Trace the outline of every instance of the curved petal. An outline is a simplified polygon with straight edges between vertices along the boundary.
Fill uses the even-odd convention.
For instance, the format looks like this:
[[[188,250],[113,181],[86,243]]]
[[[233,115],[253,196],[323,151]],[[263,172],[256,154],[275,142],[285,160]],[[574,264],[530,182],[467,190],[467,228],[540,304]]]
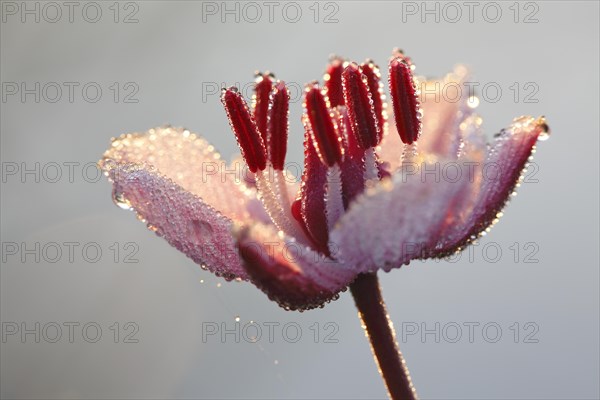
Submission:
[[[359,272],[373,271],[378,268],[389,270],[407,263],[412,259],[421,258],[435,246],[439,233],[443,228],[449,211],[454,204],[462,202],[462,198],[469,187],[466,166],[455,162],[461,173],[447,180],[443,175],[442,169],[445,162],[432,159],[411,168],[403,168],[390,178],[386,178],[373,188],[368,189],[354,201],[331,233],[331,243],[337,247],[330,252],[342,263],[346,263]]]
[[[109,170],[109,176],[113,183],[113,190],[118,201],[134,209],[142,220],[146,221],[151,230],[206,269],[229,280],[236,278],[247,279],[247,274],[243,268],[236,244],[231,232],[233,224],[232,220],[210,206],[200,198],[162,175],[150,166],[137,164],[120,164],[119,167],[114,167]]]
[[[337,299],[338,293],[346,288],[355,278],[356,272],[341,264],[297,242],[291,238],[277,233],[273,226],[257,224],[250,227],[244,227],[238,230],[237,235],[239,242],[240,253],[245,262],[245,266],[252,282],[267,294],[270,299],[276,301],[284,308],[304,310],[321,306],[326,302]]]
[[[472,109],[468,104],[469,97],[468,88],[465,84],[470,74],[465,66],[460,65],[455,67],[453,71],[441,79],[425,82],[421,87],[421,105],[423,113],[423,133],[418,142],[419,151],[449,158],[457,158],[460,144],[460,124],[470,114]]]
[[[231,227],[234,222],[247,223],[256,219],[264,221],[264,213],[254,190],[241,183],[244,169],[238,162],[228,167],[210,144],[199,136],[181,128],[162,127],[149,130],[145,133],[126,134],[113,140],[111,147],[105,153],[100,165],[113,183],[113,195],[117,203],[125,208],[133,208],[157,234],[164,237],[169,243],[206,268],[229,279],[237,277],[246,279],[247,275],[241,264],[235,243],[231,235]]]
[[[121,164],[145,164],[153,166],[161,175],[167,177],[187,191],[193,193],[228,217],[235,220],[243,220],[248,218],[246,202],[249,198],[255,198],[255,192],[248,190],[240,184],[247,170],[243,163],[235,162],[229,167],[211,144],[203,138],[183,128],[159,127],[146,132],[125,134],[112,140],[111,146],[105,153],[100,163],[105,171]]]
[[[538,139],[545,139],[549,134],[549,129],[543,117],[537,119],[528,116],[515,119],[509,128],[502,130],[496,137],[486,156],[485,161],[475,172],[479,178],[472,184],[475,195],[472,203],[462,211],[462,215],[445,233],[440,239],[437,247],[441,256],[454,252],[486,233],[502,214],[502,210],[519,184],[535,149]]]

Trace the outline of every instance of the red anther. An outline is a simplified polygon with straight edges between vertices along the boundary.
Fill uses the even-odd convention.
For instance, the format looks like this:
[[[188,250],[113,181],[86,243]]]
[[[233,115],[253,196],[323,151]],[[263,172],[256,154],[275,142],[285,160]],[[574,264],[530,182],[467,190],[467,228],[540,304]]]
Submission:
[[[367,149],[378,145],[378,139],[381,135],[379,131],[378,121],[372,101],[372,97],[369,91],[368,81],[366,76],[362,74],[359,67],[353,63],[346,67],[342,75],[343,91],[345,102],[347,107],[351,130],[359,145],[363,149]]]
[[[381,83],[379,67],[369,60],[361,65],[361,71],[367,78],[369,89],[372,99],[375,112],[377,118],[380,136],[378,137],[377,144],[381,142],[383,136],[385,120],[384,109],[385,96],[383,92],[383,86]]]
[[[410,65],[405,61],[399,58],[395,58],[390,62],[389,71],[389,83],[396,126],[401,139],[406,144],[410,144],[416,141],[419,135],[421,127],[421,122],[419,118],[420,113],[416,90]]]
[[[255,93],[253,99],[253,114],[256,124],[265,144],[266,142],[267,120],[267,115],[269,104],[269,99],[270,93],[273,87],[273,75],[269,73],[256,73]]]
[[[342,89],[342,73],[345,66],[345,62],[341,57],[334,56],[330,61],[326,69],[326,72],[324,76],[324,84],[325,90],[330,102],[330,107],[336,107],[340,105],[344,105],[344,99]]]
[[[394,48],[392,51],[392,55],[390,61],[394,59],[398,58],[405,61],[407,64],[412,65],[412,60],[410,57],[406,56],[403,50],[399,48]]]
[[[267,136],[267,152],[272,165],[276,170],[283,170],[287,148],[288,130],[289,102],[289,94],[284,82],[278,82],[273,89],[271,94],[268,113]]]
[[[334,118],[330,113],[329,105],[320,88],[315,83],[306,87],[305,108],[312,134],[312,139],[320,159],[326,165],[330,167],[337,163],[342,161],[343,153],[337,126]]]
[[[230,125],[235,135],[242,154],[251,172],[255,173],[258,170],[264,170],[266,167],[266,155],[264,143],[246,102],[235,87],[231,87],[222,91],[221,100],[227,114]]]

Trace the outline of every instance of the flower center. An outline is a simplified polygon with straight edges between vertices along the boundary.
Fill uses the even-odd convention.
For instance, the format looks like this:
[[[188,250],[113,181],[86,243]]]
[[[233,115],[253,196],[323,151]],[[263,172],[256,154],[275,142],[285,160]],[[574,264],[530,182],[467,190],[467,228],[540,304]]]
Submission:
[[[305,129],[305,162],[301,188],[297,200],[290,196],[283,172],[286,153],[289,124],[289,92],[284,83],[276,80],[271,73],[258,74],[253,98],[252,111],[236,88],[223,90],[222,101],[244,158],[254,176],[258,195],[273,222],[279,229],[304,243],[311,243],[323,253],[328,254],[328,234],[354,198],[363,191],[369,181],[378,179],[389,174],[379,161],[376,150],[384,138],[387,121],[385,96],[378,67],[370,59],[359,65],[334,56],[327,67],[322,88],[316,81],[305,87],[302,119]],[[399,50],[395,50],[389,65],[389,84],[395,123],[401,140],[414,151],[413,143],[417,141],[421,130],[421,115],[411,61]]]

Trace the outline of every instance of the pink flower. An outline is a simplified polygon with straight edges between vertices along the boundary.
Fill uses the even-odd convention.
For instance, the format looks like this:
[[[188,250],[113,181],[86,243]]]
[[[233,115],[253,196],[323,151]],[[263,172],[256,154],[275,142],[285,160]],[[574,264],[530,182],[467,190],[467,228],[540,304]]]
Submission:
[[[150,228],[207,270],[229,279],[249,280],[284,307],[304,309],[319,306],[337,296],[360,273],[400,267],[414,259],[441,257],[460,250],[495,223],[519,180],[538,139],[549,134],[543,118],[519,117],[497,135],[493,143],[487,146],[480,130],[481,120],[470,107],[467,98],[454,103],[432,94],[430,88],[444,89],[444,85],[460,83],[466,76],[462,66],[442,79],[419,85],[413,78],[411,61],[397,51],[389,64],[392,118],[387,120],[387,110],[378,68],[370,60],[360,66],[334,58],[328,67],[323,88],[314,82],[306,86],[303,121],[305,128],[305,166],[299,190],[284,174],[288,120],[289,96],[285,85],[268,74],[258,77],[252,109],[233,87],[224,91],[222,99],[253,182],[249,186],[235,165],[228,165],[205,139],[184,129],[164,127],[141,133],[127,134],[115,139],[100,164],[113,182],[115,200],[135,210]],[[417,89],[427,87],[425,102],[419,105]]]
[[[488,145],[481,131],[481,118],[474,113],[474,98],[451,102],[440,95],[447,85],[460,85],[466,78],[466,68],[460,67],[440,80],[420,83],[413,76],[414,65],[402,52],[395,50],[389,63],[390,119],[378,68],[371,60],[359,65],[335,57],[327,67],[323,87],[316,82],[307,85],[304,95],[304,169],[299,187],[285,174],[288,128],[289,94],[285,84],[269,74],[258,75],[252,107],[248,106],[242,95],[233,87],[222,91],[222,102],[244,158],[228,165],[206,140],[182,128],[161,127],[142,133],[127,134],[113,140],[100,164],[113,183],[113,197],[120,207],[134,209],[149,228],[203,267],[224,278],[250,281],[286,309],[306,309],[321,306],[350,286],[389,391],[393,399],[416,396],[388,320],[374,271],[395,269],[415,259],[442,257],[457,252],[486,232],[496,222],[518,183],[538,140],[548,138],[549,130],[544,118],[518,117]],[[419,89],[426,95],[420,103]]]

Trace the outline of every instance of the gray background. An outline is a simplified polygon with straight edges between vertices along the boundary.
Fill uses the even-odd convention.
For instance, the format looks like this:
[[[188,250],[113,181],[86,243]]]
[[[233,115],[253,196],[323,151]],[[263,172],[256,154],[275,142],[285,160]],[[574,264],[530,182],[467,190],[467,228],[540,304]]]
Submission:
[[[41,244],[79,242],[72,263],[64,252],[57,262],[5,254],[1,269],[1,319],[3,323],[80,323],[70,344],[66,326],[58,343],[11,335],[1,345],[1,393],[3,397],[152,398],[382,398],[386,396],[348,293],[324,309],[303,313],[284,312],[248,283],[227,283],[203,271],[111,202],[109,184],[82,166],[99,159],[112,136],[165,124],[183,125],[208,137],[227,158],[237,151],[217,95],[202,90],[227,83],[250,84],[254,69],[277,71],[279,78],[298,84],[320,78],[328,56],[332,51],[359,61],[371,56],[384,66],[392,48],[400,45],[415,60],[419,74],[438,77],[461,61],[473,68],[476,83],[496,83],[504,90],[498,102],[482,101],[480,109],[488,135],[494,133],[520,114],[546,115],[553,132],[552,139],[537,146],[536,170],[490,235],[457,262],[419,262],[380,277],[388,307],[399,334],[406,323],[427,324],[428,329],[454,322],[463,327],[463,338],[451,344],[452,330],[436,344],[434,334],[409,336],[401,345],[420,395],[424,398],[599,398],[598,293],[598,69],[598,2],[551,1],[520,4],[519,24],[514,22],[513,2],[499,2],[503,15],[498,23],[486,22],[480,2],[470,23],[465,5],[459,22],[448,8],[437,23],[434,15],[404,15],[401,2],[338,1],[332,5],[319,4],[319,22],[314,23],[313,2],[297,3],[303,12],[299,22],[286,22],[280,3],[271,24],[264,5],[262,19],[255,24],[249,8],[237,24],[231,15],[223,24],[218,16],[203,15],[202,2],[137,1],[137,23],[122,23],[125,14],[134,10],[121,5],[118,24],[109,3],[101,3],[102,20],[91,24],[82,18],[83,3],[78,3],[72,24],[65,15],[55,23],[8,15],[1,25],[1,82],[81,83],[71,104],[65,92],[57,103],[10,95],[1,104],[1,154],[4,172],[15,165],[33,168],[37,162],[52,180],[52,163],[77,162],[72,183],[65,165],[57,183],[33,176],[8,175],[2,184],[2,243]],[[268,341],[265,328],[259,343],[235,342],[231,334],[223,344],[216,336],[202,343],[202,322],[213,322],[233,328],[237,315],[241,322],[278,322],[273,344]],[[300,101],[293,103],[289,161],[301,161]],[[115,104],[110,85],[136,83],[138,103],[125,103],[123,91]],[[97,82],[104,91],[97,103],[86,102],[80,91],[86,82]],[[87,343],[80,330],[88,322],[95,322],[104,330],[98,343]],[[500,341],[488,344],[480,328],[491,321],[503,328]],[[297,344],[283,338],[281,326],[291,321],[303,328]],[[81,247],[94,242],[104,251],[96,264],[82,258]],[[128,320],[138,325],[137,343],[123,343]],[[324,343],[326,322],[336,323],[338,343]],[[524,343],[526,322],[537,324],[536,343]],[[127,242],[137,245],[136,263],[123,263]],[[538,245],[537,263],[525,263],[528,242]],[[537,84],[536,103],[525,101],[527,81]],[[468,340],[467,322],[478,322],[473,343]],[[336,10],[337,23],[323,23],[325,14]],[[510,326],[518,321],[521,335],[516,344]],[[119,321],[119,343],[115,343],[110,326]],[[116,263],[109,247],[116,242],[121,249]],[[517,100],[509,87],[516,81],[522,88]],[[522,23],[535,8],[538,23]],[[314,343],[312,325],[319,322],[319,343]],[[499,246],[503,253],[497,263],[490,262]],[[511,246],[516,242],[521,249],[516,261]]]

